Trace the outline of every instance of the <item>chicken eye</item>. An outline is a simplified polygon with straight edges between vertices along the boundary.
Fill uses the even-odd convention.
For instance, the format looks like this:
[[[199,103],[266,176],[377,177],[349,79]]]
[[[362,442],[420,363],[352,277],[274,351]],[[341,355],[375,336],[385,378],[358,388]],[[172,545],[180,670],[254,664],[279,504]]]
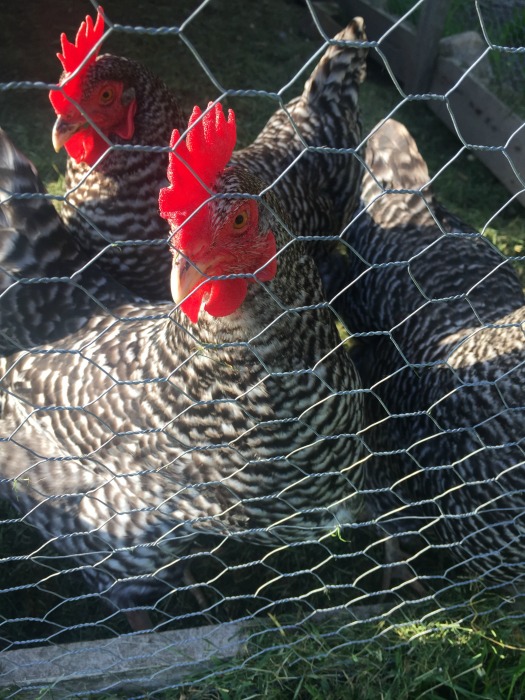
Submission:
[[[248,223],[249,215],[247,210],[243,210],[238,212],[233,221],[233,228],[238,231],[244,229],[247,223]]]
[[[99,98],[100,104],[104,105],[108,105],[113,101],[114,97],[114,92],[113,88],[109,87],[105,87],[100,94]]]

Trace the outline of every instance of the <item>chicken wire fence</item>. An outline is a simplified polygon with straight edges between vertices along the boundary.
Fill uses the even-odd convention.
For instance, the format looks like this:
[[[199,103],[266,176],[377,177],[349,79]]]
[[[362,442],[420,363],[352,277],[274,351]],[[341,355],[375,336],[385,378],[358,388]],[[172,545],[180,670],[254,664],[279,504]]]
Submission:
[[[496,90],[501,90],[509,103],[514,104],[513,92],[522,88],[524,77],[524,68],[520,52],[524,42],[525,22],[525,6],[522,1],[504,0],[500,2],[496,1],[475,3],[447,2],[446,15],[444,19],[443,36],[455,35],[465,32],[474,31],[485,36],[491,45],[505,47],[506,51],[494,51],[489,54],[486,67],[487,73],[486,77]],[[413,3],[393,0],[386,3],[386,8],[396,14],[403,15],[412,8]],[[417,13],[412,13],[409,19],[415,24],[418,19]]]
[[[157,262],[166,240],[142,245],[143,202],[167,186],[148,165],[157,157],[166,173],[168,142],[128,146],[140,128],[140,91],[117,93],[128,111],[118,129],[66,187],[64,156],[51,157],[52,122],[62,115],[46,94],[56,89],[58,36],[63,30],[71,41],[86,14],[96,15],[96,5],[54,2],[48,7],[34,2],[35,26],[7,17],[2,95],[1,124],[18,148],[34,160],[51,194],[37,193],[33,172],[7,148],[1,153],[2,469],[0,676],[6,697],[35,697],[52,685],[57,696],[78,697],[125,692],[131,697],[154,697],[225,677],[285,651],[290,670],[331,657],[350,674],[349,658],[366,647],[406,648],[433,629],[486,616],[493,624],[522,616],[524,549],[523,373],[524,321],[522,227],[523,162],[511,147],[523,134],[519,128],[496,144],[470,140],[458,126],[453,96],[466,87],[463,77],[443,93],[407,93],[384,44],[393,31],[367,39],[357,32],[327,43],[357,13],[369,24],[365,3],[315,4],[262,2],[256,7],[210,1],[134,7],[107,0],[103,49],[144,62],[176,92],[185,114],[211,100],[235,109],[245,168],[261,157],[277,163],[274,151],[298,136],[299,147],[270,180],[283,199],[285,250],[251,266],[238,318],[245,331],[225,332],[230,307],[215,316],[209,289],[194,328],[166,302],[139,293],[149,284],[169,288],[170,269]],[[447,3],[445,25],[476,31],[493,69],[488,79],[519,91],[523,75],[523,9],[519,3]],[[266,133],[261,151],[248,147],[274,111],[294,97],[326,51],[365,56],[369,52],[368,74],[359,89],[362,130],[350,118],[358,88],[319,101],[324,133],[303,104]],[[468,189],[483,170],[472,155],[484,150],[499,152],[515,179],[512,193],[483,173],[488,185]],[[249,198],[262,220],[273,215],[271,234],[281,229],[281,214],[258,188]],[[305,239],[324,281],[322,297],[311,264],[287,254],[297,237]],[[384,6],[415,26],[430,2],[399,3]],[[92,183],[110,143],[126,166]],[[443,103],[454,128],[448,134],[426,107]],[[98,48],[92,43],[77,66],[64,66],[72,84]],[[95,121],[78,90],[72,98],[84,121]],[[208,198],[229,203],[228,193],[204,182]],[[196,204],[173,224],[173,246],[184,246],[177,230]],[[51,200],[69,226],[63,244]],[[262,318],[262,327],[241,315],[252,304]],[[132,293],[112,286],[111,275],[137,286]],[[357,67],[350,78],[334,71],[333,83],[362,79]],[[90,256],[69,242],[85,235]],[[63,123],[52,138],[67,144]],[[118,373],[111,357],[124,346]],[[240,274],[210,272],[234,283]],[[303,209],[313,230],[299,228]],[[244,202],[242,179],[232,200]],[[159,102],[160,123],[170,108]],[[331,127],[340,141],[324,141]],[[308,196],[328,190],[308,207]],[[469,74],[479,54],[461,72]]]

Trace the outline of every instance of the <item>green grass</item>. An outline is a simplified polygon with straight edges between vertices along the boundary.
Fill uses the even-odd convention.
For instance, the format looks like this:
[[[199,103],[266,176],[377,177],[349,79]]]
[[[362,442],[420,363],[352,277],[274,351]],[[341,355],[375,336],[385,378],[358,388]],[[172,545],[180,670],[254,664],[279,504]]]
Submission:
[[[306,629],[302,634],[284,632],[280,647],[249,662],[233,678],[231,673],[223,679],[188,691],[186,698],[226,698],[233,700],[248,698],[267,698],[271,700],[286,698],[345,700],[394,700],[413,698],[441,699],[454,698],[497,700],[522,698],[525,691],[524,637],[517,625],[505,630],[505,638],[514,638],[516,643],[510,644],[492,630],[487,631],[474,625],[450,623],[422,624],[407,624],[391,627],[385,622],[374,627],[367,625],[321,634],[317,628]]]

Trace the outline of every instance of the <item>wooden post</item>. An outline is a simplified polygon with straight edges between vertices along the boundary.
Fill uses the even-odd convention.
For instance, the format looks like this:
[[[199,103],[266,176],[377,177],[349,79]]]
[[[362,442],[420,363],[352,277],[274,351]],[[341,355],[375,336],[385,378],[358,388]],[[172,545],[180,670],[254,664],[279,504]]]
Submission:
[[[428,0],[422,5],[420,19],[417,27],[415,44],[408,53],[411,64],[405,67],[406,82],[405,87],[406,91],[413,94],[419,94],[428,92],[432,79],[438,53],[438,45],[442,36],[449,4],[449,0]]]

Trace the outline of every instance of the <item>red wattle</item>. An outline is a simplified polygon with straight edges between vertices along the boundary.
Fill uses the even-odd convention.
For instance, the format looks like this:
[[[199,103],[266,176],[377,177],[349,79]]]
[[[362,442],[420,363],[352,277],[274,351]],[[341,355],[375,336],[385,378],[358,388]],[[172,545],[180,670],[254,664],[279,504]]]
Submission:
[[[239,278],[238,279],[222,280],[215,280],[206,285],[207,291],[209,291],[209,297],[204,306],[205,310],[211,315],[217,317],[228,316],[239,308],[243,302],[246,296],[248,287],[248,279]]]
[[[73,135],[65,144],[65,148],[70,157],[74,159],[77,163],[84,162],[91,166],[93,166],[109,147],[105,140],[101,137],[91,128],[86,128]]]
[[[243,302],[246,296],[248,287],[248,280],[242,279],[220,280],[212,280],[197,287],[190,294],[180,305],[181,310],[185,313],[192,323],[197,323],[204,296],[208,297],[204,304],[204,308],[206,312],[215,317],[221,317],[228,316],[239,308]]]

